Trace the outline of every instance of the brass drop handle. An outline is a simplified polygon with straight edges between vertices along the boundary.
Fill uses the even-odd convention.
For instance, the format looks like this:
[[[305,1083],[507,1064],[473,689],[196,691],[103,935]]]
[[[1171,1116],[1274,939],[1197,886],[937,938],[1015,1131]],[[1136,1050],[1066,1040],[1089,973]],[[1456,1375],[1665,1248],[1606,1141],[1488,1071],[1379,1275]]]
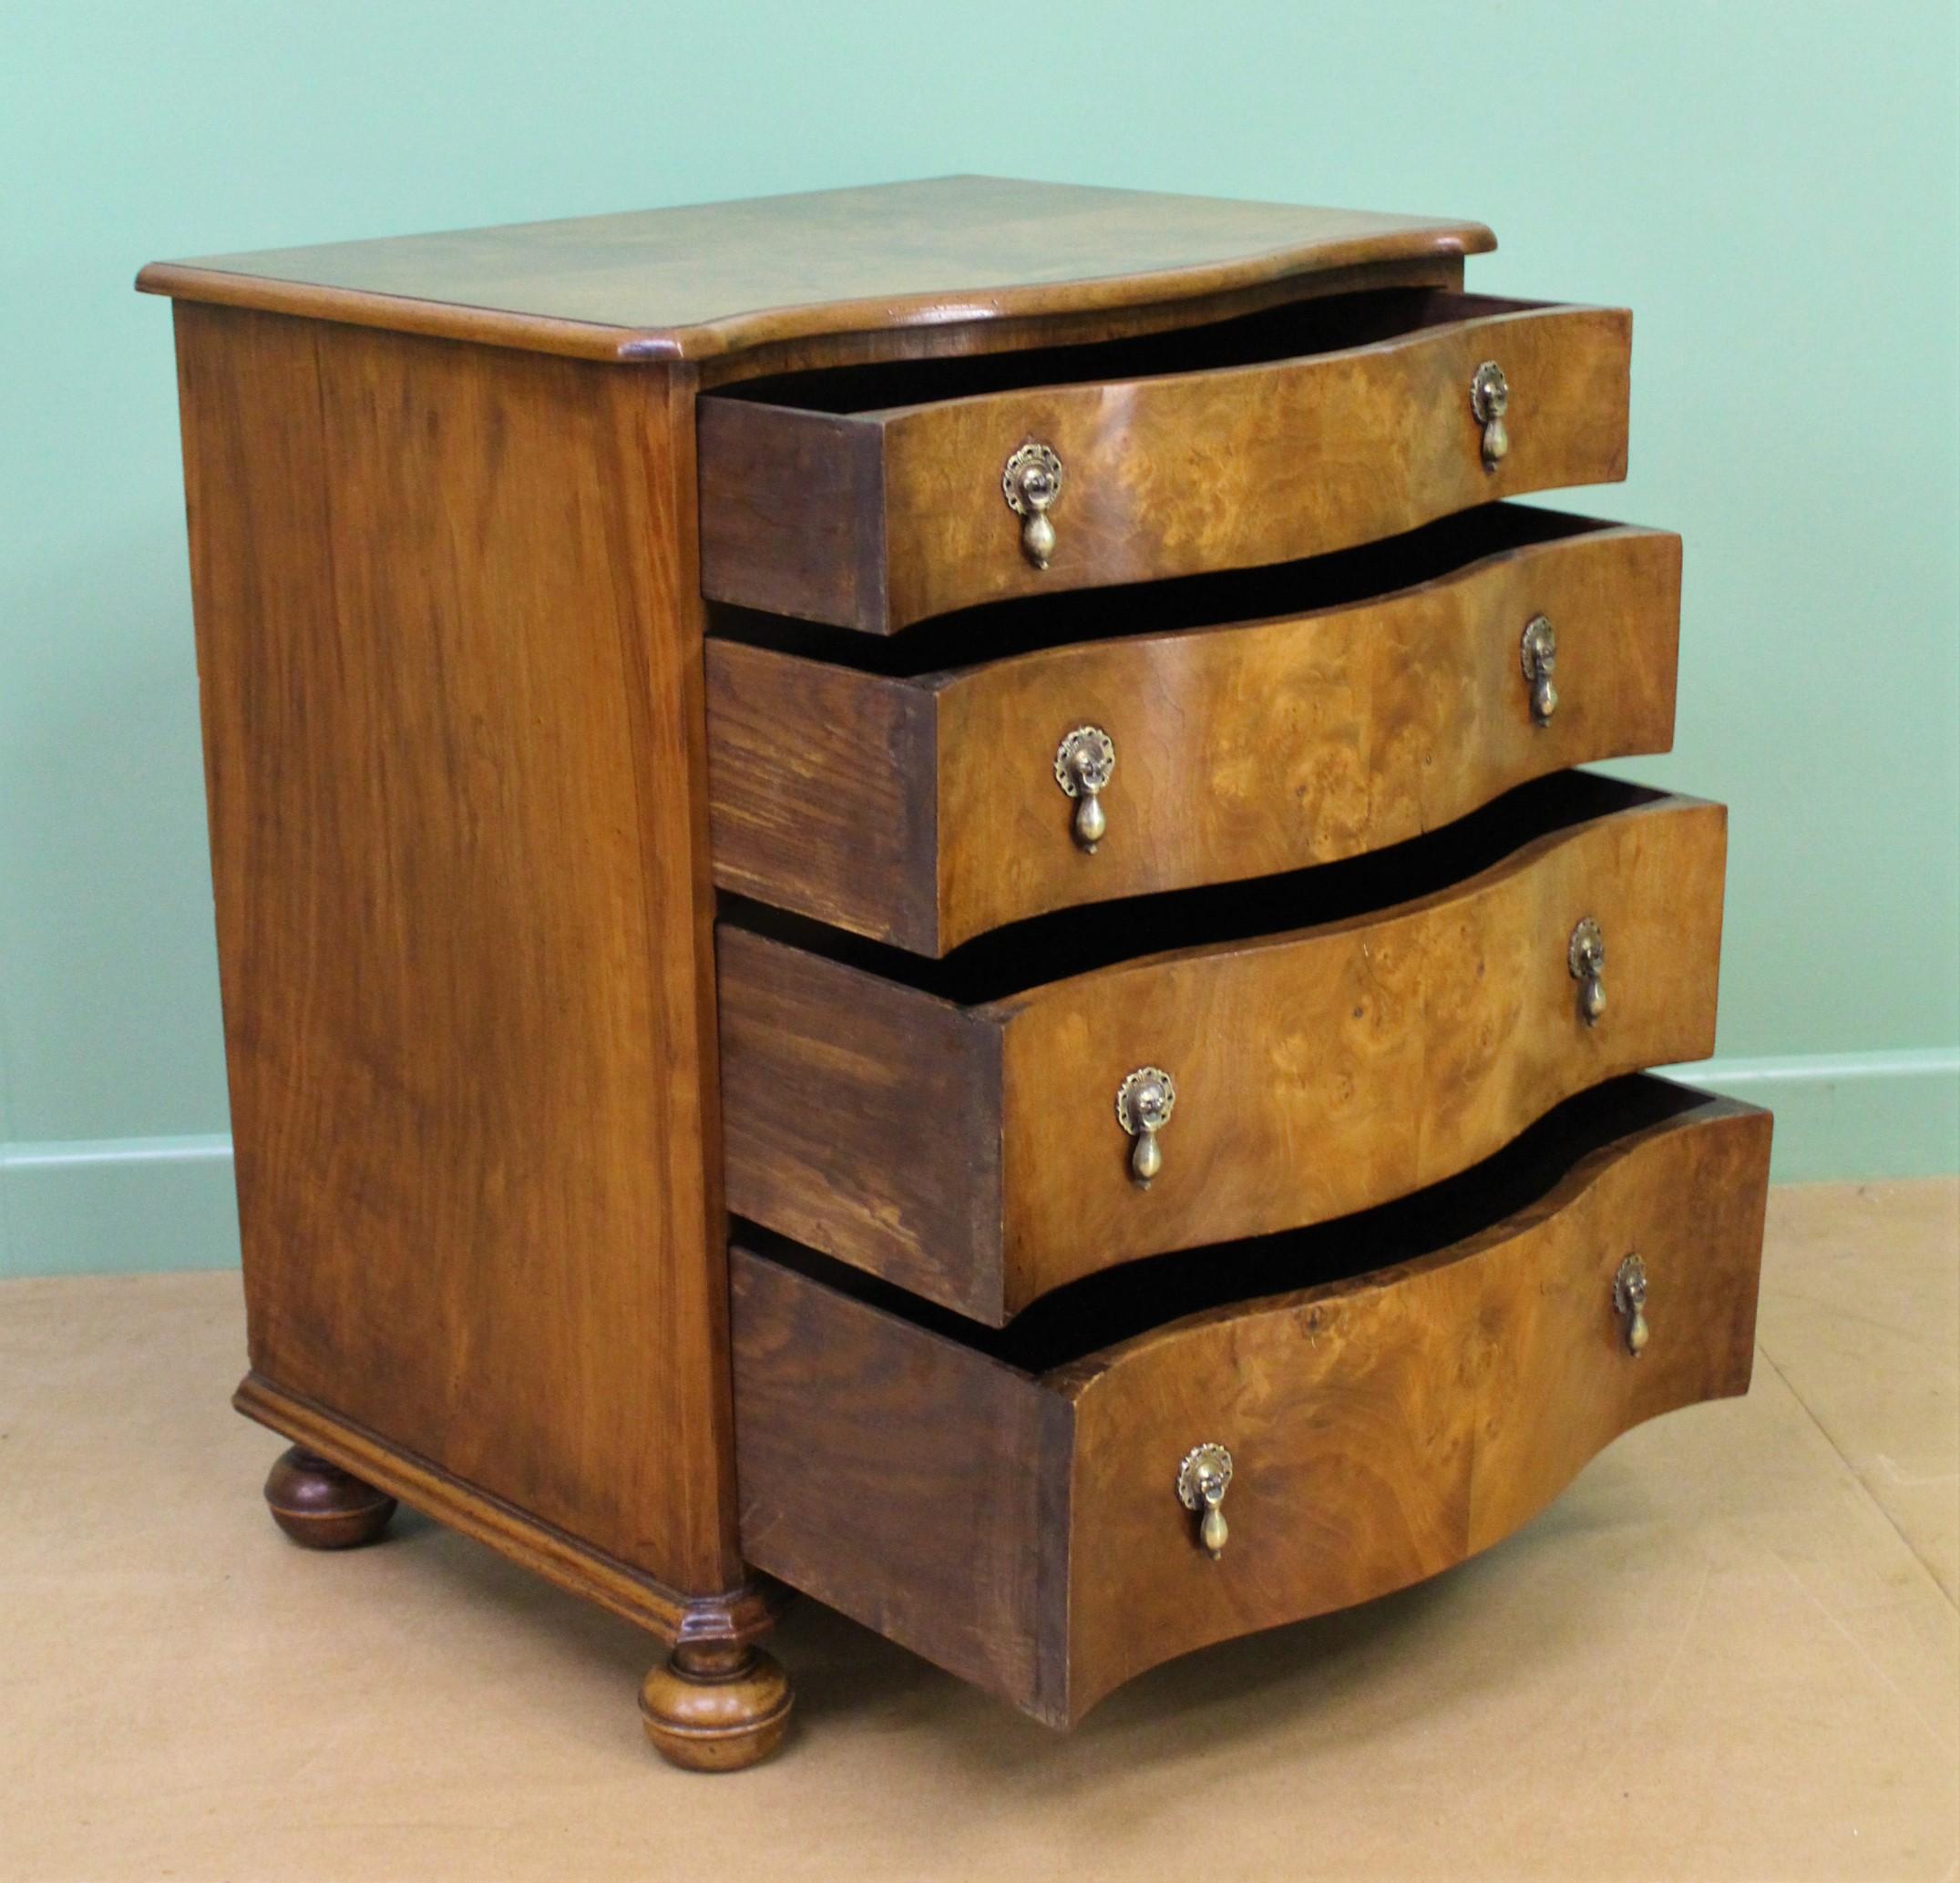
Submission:
[[[1524,629],[1520,650],[1521,666],[1529,689],[1530,706],[1534,722],[1542,727],[1550,721],[1558,703],[1558,694],[1552,678],[1556,660],[1557,645],[1555,633],[1547,617],[1534,614]]]
[[[1221,1506],[1234,1472],[1231,1453],[1222,1445],[1209,1441],[1194,1448],[1181,1461],[1176,1479],[1177,1496],[1185,1509],[1195,1514],[1202,1512],[1198,1531],[1200,1540],[1214,1561],[1220,1557],[1230,1534]]]
[[[1062,482],[1062,464],[1051,446],[1031,440],[1015,450],[1007,460],[1002,477],[1003,495],[1010,509],[1022,517],[1021,544],[1026,558],[1036,569],[1046,570],[1056,544],[1055,529],[1048,513],[1059,496]]]
[[[1115,762],[1115,750],[1108,734],[1096,725],[1083,725],[1066,734],[1057,748],[1053,773],[1062,791],[1077,804],[1072,825],[1075,841],[1085,853],[1093,855],[1106,832],[1107,821],[1099,795],[1110,780]]]
[[[1147,1188],[1162,1168],[1162,1153],[1157,1136],[1170,1117],[1177,1096],[1171,1075],[1155,1067],[1143,1067],[1130,1072],[1121,1082],[1116,1098],[1117,1115],[1124,1131],[1134,1140],[1130,1160],[1131,1179],[1141,1188]]]
[[[1568,944],[1568,969],[1571,977],[1580,984],[1579,1005],[1581,1014],[1588,1026],[1596,1025],[1606,1011],[1606,998],[1603,979],[1606,948],[1599,923],[1589,916],[1576,923]]]
[[[1637,1254],[1629,1254],[1619,1264],[1613,1282],[1612,1296],[1615,1314],[1626,1323],[1625,1338],[1629,1356],[1637,1358],[1647,1344],[1650,1333],[1645,1313],[1648,1284],[1643,1261]]]
[[[1493,361],[1485,361],[1477,367],[1472,378],[1470,392],[1473,414],[1482,428],[1482,455],[1485,470],[1493,472],[1508,452],[1508,433],[1503,420],[1508,406],[1508,386],[1503,369]]]

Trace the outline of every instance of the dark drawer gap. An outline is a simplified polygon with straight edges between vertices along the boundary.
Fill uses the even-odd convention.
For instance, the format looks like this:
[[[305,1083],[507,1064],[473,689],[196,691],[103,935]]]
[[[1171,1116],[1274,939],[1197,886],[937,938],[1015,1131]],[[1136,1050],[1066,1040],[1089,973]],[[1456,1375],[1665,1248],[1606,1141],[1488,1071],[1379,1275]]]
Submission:
[[[710,396],[846,414],[1027,388],[1226,369],[1364,346],[1428,327],[1504,312],[1535,304],[1441,290],[1380,290],[1305,300],[1222,321],[1118,340],[938,359],[891,362],[764,377],[719,391]]]
[[[1041,915],[979,936],[937,960],[827,926],[811,919],[730,895],[721,898],[723,920],[967,1007],[983,1005],[1046,983],[1158,952],[1221,946],[1373,914],[1464,883],[1536,840],[1664,796],[1651,788],[1585,772],[1565,772],[1524,784],[1459,821],[1411,840],[1355,857],[1262,879],[1172,891]]]
[[[1506,1221],[1550,1194],[1582,1160],[1607,1144],[1720,1100],[1651,1075],[1633,1075],[1596,1087],[1560,1104],[1485,1162],[1414,1194],[1323,1224],[1131,1262],[1062,1287],[1031,1305],[1003,1329],[991,1329],[744,1220],[731,1232],[734,1242],[838,1291],[1030,1374],[1043,1374],[1182,1317],[1298,1290],[1346,1281],[1420,1259]]]
[[[1451,575],[1478,561],[1515,549],[1619,527],[1612,522],[1512,502],[1479,507],[1375,543],[1294,562],[1101,588],[1089,595],[1069,591],[990,603],[929,619],[898,636],[881,637],[719,603],[709,606],[709,631],[719,637],[894,678],[920,678],[1063,644],[1129,638],[1288,617],[1391,595]]]

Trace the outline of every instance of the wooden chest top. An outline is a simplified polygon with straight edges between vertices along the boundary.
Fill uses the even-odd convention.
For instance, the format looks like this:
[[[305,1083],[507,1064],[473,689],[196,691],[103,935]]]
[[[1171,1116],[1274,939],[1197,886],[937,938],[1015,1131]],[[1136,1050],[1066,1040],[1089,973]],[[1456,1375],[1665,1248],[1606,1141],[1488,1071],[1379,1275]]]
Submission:
[[[1473,221],[962,176],[754,200],[154,263],[139,275],[139,287],[163,294],[605,360],[696,359],[816,335],[1074,313],[1212,295],[1339,269],[1486,251],[1495,246],[1490,230]]]

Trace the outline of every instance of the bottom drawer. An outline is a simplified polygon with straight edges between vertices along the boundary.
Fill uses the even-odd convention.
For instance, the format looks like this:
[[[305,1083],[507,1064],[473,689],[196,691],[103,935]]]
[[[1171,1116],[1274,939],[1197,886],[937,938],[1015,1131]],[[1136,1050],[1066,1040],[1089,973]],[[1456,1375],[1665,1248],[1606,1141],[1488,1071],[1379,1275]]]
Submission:
[[[1570,1100],[1484,1165],[1413,1197],[1310,1230],[1168,1256],[1096,1275],[1042,1300],[1001,1331],[983,1329],[852,1270],[754,1232],[732,1256],[740,1537],[747,1560],[1050,1723],[1071,1724],[1127,1677],[1209,1643],[1367,1600],[1447,1569],[1524,1524],[1615,1436],[1661,1412],[1748,1389],[1771,1124],[1767,1112],[1638,1077]],[[1181,1466],[1201,1446],[1230,1454],[1216,1556],[1180,1496]],[[1634,1254],[1645,1271],[1644,1347],[1616,1279]]]

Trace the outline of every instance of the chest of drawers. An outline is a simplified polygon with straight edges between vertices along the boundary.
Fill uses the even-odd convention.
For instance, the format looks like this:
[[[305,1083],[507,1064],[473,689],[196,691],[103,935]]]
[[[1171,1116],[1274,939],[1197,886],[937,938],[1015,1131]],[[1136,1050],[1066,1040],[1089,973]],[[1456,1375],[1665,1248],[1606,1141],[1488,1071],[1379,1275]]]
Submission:
[[[655,1632],[671,1647],[641,1694],[649,1736],[680,1765],[744,1765],[780,1740],[791,1692],[761,1640],[798,1588],[1058,1725],[1165,1657],[1405,1586],[1508,1535],[1628,1426],[1749,1383],[1770,1120],[1643,1073],[1711,1049],[1726,837],[1721,808],[1573,769],[1671,742],[1680,554],[1674,536],[1507,500],[1624,475],[1631,322],[1622,312],[1465,294],[1463,260],[1492,241],[1474,223],[957,179],[765,201],[152,266],[139,284],[174,297],[216,903],[250,1332],[240,1407],[292,1440],[266,1489],[287,1533],[322,1548],[372,1540],[401,1498]]]

